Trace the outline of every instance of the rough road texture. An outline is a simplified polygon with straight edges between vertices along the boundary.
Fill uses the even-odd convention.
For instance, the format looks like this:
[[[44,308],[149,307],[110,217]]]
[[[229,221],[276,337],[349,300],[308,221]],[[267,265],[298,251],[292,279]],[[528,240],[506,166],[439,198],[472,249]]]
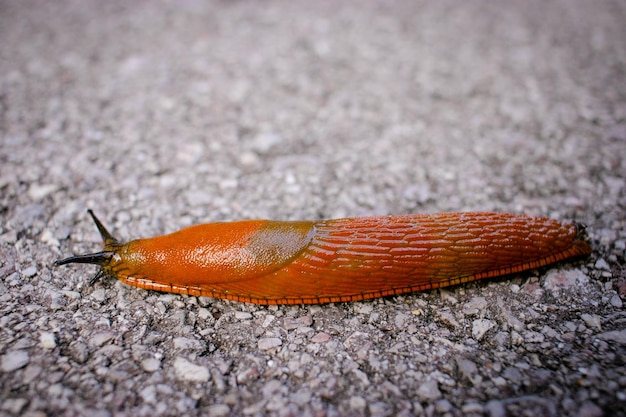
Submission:
[[[0,415],[181,416],[407,416],[411,415],[590,416],[626,415],[626,281],[624,275],[626,235],[626,4],[622,1],[483,1],[393,2],[277,1],[255,2],[57,1],[1,0],[0,17]],[[109,280],[87,286],[96,269],[85,266],[52,269],[51,263],[60,256],[97,250],[100,239],[84,210],[90,206],[120,239],[161,234],[193,223],[251,218],[313,219],[363,215],[466,210],[510,211],[586,222],[596,251],[589,259],[503,279],[375,301],[318,306],[266,307],[137,290]]]

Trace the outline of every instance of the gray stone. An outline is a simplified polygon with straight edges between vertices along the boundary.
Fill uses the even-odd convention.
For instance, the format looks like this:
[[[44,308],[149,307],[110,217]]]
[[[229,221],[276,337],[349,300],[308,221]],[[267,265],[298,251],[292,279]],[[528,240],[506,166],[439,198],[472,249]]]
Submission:
[[[180,379],[192,382],[204,382],[208,381],[210,376],[209,371],[206,367],[194,364],[185,358],[181,357],[177,357],[174,361],[173,366],[174,371],[177,377]]]
[[[442,395],[439,389],[437,381],[433,379],[430,379],[420,384],[416,392],[417,397],[424,401],[433,401],[439,399]]]
[[[258,348],[261,350],[267,350],[272,349],[278,347],[282,345],[282,341],[280,338],[270,337],[269,338],[265,338],[259,339],[258,344]]]
[[[4,372],[12,372],[19,369],[25,367],[29,362],[29,355],[27,351],[23,350],[12,350],[2,355],[0,365],[0,369]]]

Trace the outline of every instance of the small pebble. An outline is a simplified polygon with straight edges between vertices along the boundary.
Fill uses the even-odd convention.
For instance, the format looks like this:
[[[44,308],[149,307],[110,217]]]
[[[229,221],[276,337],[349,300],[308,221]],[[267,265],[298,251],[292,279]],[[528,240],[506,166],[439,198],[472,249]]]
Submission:
[[[3,372],[11,372],[24,367],[29,363],[29,355],[27,351],[23,350],[14,350],[8,352],[2,356],[0,368]]]
[[[601,330],[601,317],[597,315],[593,315],[587,314],[586,313],[581,315],[581,319],[585,322],[586,326],[590,328],[594,328],[597,330]]]
[[[261,160],[255,153],[251,152],[243,152],[239,157],[239,161],[242,166],[247,167],[253,167],[261,163]]]
[[[7,411],[15,415],[22,415],[22,411],[29,401],[24,398],[5,398],[0,406],[2,410]]]
[[[503,377],[499,376],[494,378],[493,377],[493,381],[496,386],[500,388],[506,387],[507,386],[507,382]]]
[[[150,372],[154,372],[158,370],[161,366],[161,361],[155,358],[148,358],[141,361],[141,366],[145,371]]]
[[[268,152],[273,146],[277,145],[283,141],[283,137],[276,133],[270,132],[258,134],[252,141],[252,148],[262,154]]]
[[[275,319],[277,317],[271,314],[268,314],[263,321],[262,325],[260,325],[264,328],[268,328]]]
[[[209,204],[213,201],[214,196],[209,193],[196,190],[188,190],[184,195],[189,206],[193,207],[200,206],[205,206]]]
[[[278,380],[274,379],[267,380],[261,389],[262,395],[265,398],[270,398],[280,391],[282,387],[282,383]]]
[[[466,378],[467,380],[471,380],[472,376],[477,372],[477,365],[470,360],[466,359],[458,359],[457,362],[458,369],[462,377]]]
[[[202,320],[206,320],[211,317],[212,317],[211,312],[206,308],[203,307],[199,308],[197,313],[199,318]]]
[[[488,331],[496,325],[493,321],[486,319],[478,319],[474,321],[472,327],[472,337],[477,341],[481,340]]]
[[[435,313],[438,320],[449,326],[456,328],[459,328],[460,326],[459,322],[456,319],[453,313],[449,311],[443,310],[442,310]]]
[[[153,385],[148,385],[140,390],[139,392],[139,396],[141,397],[143,401],[149,404],[153,404],[156,403],[157,399],[157,391],[155,386]]]
[[[372,303],[357,303],[355,307],[355,312],[360,314],[367,315],[371,314],[374,308]]]
[[[485,411],[489,417],[505,417],[507,413],[504,405],[501,401],[495,400],[490,400],[485,406]]]
[[[206,367],[197,365],[193,363],[182,357],[177,357],[174,361],[173,367],[176,375],[179,379],[188,381],[193,382],[205,382],[209,380],[209,371]]]
[[[516,368],[512,366],[508,366],[502,373],[502,376],[507,380],[512,383],[516,385],[520,385],[522,378],[522,373]]]
[[[466,303],[463,307],[464,313],[467,309],[468,312],[474,312],[475,315],[478,312],[486,309],[488,305],[487,300],[483,297],[473,297],[470,301]]]
[[[205,347],[204,343],[199,340],[190,338],[181,337],[177,337],[173,339],[174,348],[178,350],[201,350]]]
[[[398,313],[395,318],[394,321],[396,328],[401,329],[405,328],[406,324],[411,318],[409,315],[402,313]]]
[[[249,320],[253,317],[251,313],[238,311],[236,312],[235,313],[235,318],[238,320]]]
[[[437,401],[435,405],[435,409],[437,412],[441,414],[450,412],[453,408],[452,404],[446,399],[442,399],[438,401]]]
[[[283,327],[287,330],[291,330],[304,327],[307,327],[311,325],[313,321],[311,316],[303,316],[296,318],[285,318],[283,321]]]
[[[374,402],[369,404],[368,411],[369,411],[369,415],[374,416],[380,416],[384,415],[384,413],[388,411],[388,404],[378,401],[379,402]]]
[[[479,403],[465,403],[461,408],[461,410],[464,415],[471,414],[477,414],[482,415],[484,410],[483,406]]]
[[[360,383],[361,387],[366,387],[370,385],[370,382],[368,377],[366,373],[358,369],[353,369],[352,372],[353,374]]]
[[[52,184],[45,184],[37,185],[39,184],[34,184],[29,187],[28,194],[32,200],[37,201],[41,200],[48,195],[54,192],[58,189],[58,185]]]
[[[546,289],[552,291],[566,290],[574,287],[578,285],[583,286],[589,282],[589,277],[579,270],[553,270],[548,273],[544,281],[543,286]]]
[[[311,342],[316,343],[323,343],[328,342],[331,338],[331,337],[328,333],[322,332],[320,332],[311,338]]]
[[[30,364],[24,369],[23,378],[23,382],[27,384],[29,384],[33,381],[40,377],[40,376],[43,371],[43,367],[39,365],[34,364]],[[61,374],[61,378],[62,378],[64,374],[62,372]]]
[[[92,346],[96,347],[100,347],[102,346],[111,340],[115,337],[115,334],[111,332],[100,332],[102,333],[97,333],[90,338],[89,341]]]
[[[572,332],[576,331],[577,327],[575,323],[571,321],[566,321],[563,325],[568,331]]]
[[[54,333],[47,332],[43,332],[40,336],[40,340],[41,346],[45,349],[54,349],[56,346],[56,338],[54,334]]]
[[[71,357],[75,362],[80,364],[85,363],[89,356],[88,348],[86,344],[82,342],[72,342],[69,347],[69,352]]]
[[[279,338],[269,337],[271,338],[263,338],[258,341],[258,348],[261,350],[268,350],[282,345],[282,340]]]
[[[34,276],[37,274],[38,270],[36,266],[29,266],[21,271],[22,275],[29,278]]]
[[[103,288],[99,288],[91,292],[90,297],[94,300],[100,302],[104,302],[106,299],[106,290]]]
[[[352,396],[349,401],[349,405],[351,410],[358,411],[364,410],[366,406],[366,401],[363,397],[357,396]]]
[[[550,327],[546,325],[545,327],[544,325],[541,331],[545,336],[552,338],[556,338],[558,337],[558,333],[553,329]]]
[[[524,330],[526,325],[515,316],[507,309],[504,306],[502,302],[501,304],[499,299],[499,301],[500,309],[506,320],[509,325],[515,330],[519,332]]]
[[[300,406],[303,406],[310,403],[312,398],[313,394],[312,392],[305,388],[302,388],[304,389],[298,391],[290,396],[292,402]]]
[[[257,368],[255,367],[251,367],[243,370],[236,375],[236,380],[238,384],[244,384],[250,381],[255,379],[259,377],[259,372]]]
[[[603,259],[605,258],[600,258],[595,262],[594,267],[597,269],[608,271],[610,271],[610,265]]]
[[[603,340],[615,342],[624,345],[626,345],[626,330],[620,330],[616,331],[611,331],[603,333],[597,334],[596,337]]]
[[[458,305],[459,303],[457,298],[453,296],[451,292],[445,289],[440,289],[440,296],[441,300],[448,304],[454,305]]]
[[[50,246],[54,247],[58,247],[61,245],[60,244],[59,240],[55,238],[53,234],[49,229],[45,229],[42,233],[40,237],[40,241],[49,245]]]
[[[231,410],[229,406],[225,404],[216,404],[208,407],[207,411],[207,415],[210,417],[223,417],[230,416],[231,414]]]
[[[620,309],[623,307],[623,303],[619,295],[615,294],[611,297],[610,302],[610,304],[614,307]]]
[[[433,379],[427,381],[422,383],[418,388],[416,392],[417,397],[424,401],[433,401],[439,399],[442,395],[440,390],[439,390],[437,381]]]
[[[545,336],[541,333],[532,331],[527,331],[525,332],[524,333],[524,342],[527,343],[541,343],[545,340]]]
[[[577,417],[601,417],[605,415],[603,411],[600,407],[595,404],[591,402],[585,402],[580,408],[577,413]]]

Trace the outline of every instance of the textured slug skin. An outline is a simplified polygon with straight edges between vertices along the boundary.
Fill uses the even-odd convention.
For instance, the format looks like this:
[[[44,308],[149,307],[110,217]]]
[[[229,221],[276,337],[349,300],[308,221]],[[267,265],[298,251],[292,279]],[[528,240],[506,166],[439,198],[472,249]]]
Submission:
[[[543,266],[566,259],[588,255],[592,251],[581,226],[549,219],[502,213],[480,213],[472,212],[354,218],[309,222],[249,221],[198,225],[167,235],[131,241],[125,244],[110,243],[105,246],[109,259],[101,264],[104,272],[130,285],[153,290],[221,298],[264,304],[302,304],[353,301],[447,286],[480,279],[510,274]],[[69,258],[58,263],[77,262]]]

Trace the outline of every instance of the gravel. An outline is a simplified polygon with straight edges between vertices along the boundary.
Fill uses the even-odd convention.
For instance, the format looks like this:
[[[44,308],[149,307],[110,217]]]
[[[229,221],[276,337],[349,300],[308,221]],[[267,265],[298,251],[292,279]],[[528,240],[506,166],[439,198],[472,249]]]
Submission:
[[[437,416],[626,416],[626,81],[626,9],[623,1],[511,1],[505,6],[484,0],[425,2],[402,1],[316,2],[274,0],[269,2],[24,0],[0,2],[0,350],[0,416],[207,416]],[[517,212],[585,223],[595,251],[586,259],[503,278],[373,301],[313,306],[264,306],[144,291],[105,278],[89,286],[94,266],[51,267],[59,257],[97,250],[101,241],[85,209],[92,208],[120,240],[164,234],[196,223],[254,218],[297,219],[468,210]]]

